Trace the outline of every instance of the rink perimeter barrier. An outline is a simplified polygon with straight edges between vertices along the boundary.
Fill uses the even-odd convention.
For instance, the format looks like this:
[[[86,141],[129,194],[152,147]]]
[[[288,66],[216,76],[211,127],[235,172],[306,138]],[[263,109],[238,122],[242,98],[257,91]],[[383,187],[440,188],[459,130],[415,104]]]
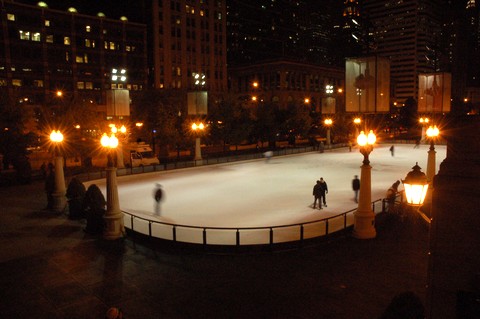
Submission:
[[[124,226],[132,231],[149,237],[191,244],[241,246],[246,245],[271,245],[292,242],[303,242],[304,240],[327,236],[333,233],[343,231],[354,225],[354,212],[358,209],[356,208],[335,216],[308,222],[284,225],[272,226],[246,227],[217,227],[199,226],[176,224],[152,220],[138,216],[124,211]],[[372,202],[372,210],[376,214],[385,210],[385,199],[379,199]]]

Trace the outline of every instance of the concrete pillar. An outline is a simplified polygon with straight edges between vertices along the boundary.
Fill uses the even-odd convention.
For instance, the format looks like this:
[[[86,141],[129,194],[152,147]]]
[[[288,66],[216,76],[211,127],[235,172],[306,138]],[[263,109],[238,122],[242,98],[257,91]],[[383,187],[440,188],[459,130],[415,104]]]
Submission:
[[[195,141],[195,155],[194,160],[202,160],[201,148],[201,144],[200,137],[197,137]]]
[[[433,140],[430,145],[430,148],[428,152],[428,158],[427,163],[426,174],[428,182],[432,182],[435,175],[436,167],[436,152],[434,148],[434,145]]]
[[[107,167],[106,170],[107,205],[107,209],[104,218],[106,225],[104,232],[103,237],[108,240],[113,240],[118,239],[124,237],[125,231],[124,227],[123,214],[120,209],[116,176],[116,167]]]
[[[371,168],[367,159],[361,167],[361,185],[359,193],[359,198],[357,211],[354,214],[354,224],[353,237],[360,239],[370,239],[376,237],[375,220],[375,215],[371,207]]]
[[[447,155],[433,181],[434,186],[432,202],[432,218],[430,241],[426,312],[428,318],[478,318],[478,312],[474,315],[457,315],[468,308],[468,304],[478,311],[478,296],[480,292],[480,255],[479,251],[480,243],[479,231],[480,227],[480,138],[480,118],[476,116],[467,116],[449,122],[450,129],[447,127],[442,135],[447,141]]]
[[[55,156],[55,190],[53,194],[53,210],[57,212],[63,212],[66,206],[66,196],[65,198],[66,191],[64,173],[63,164],[64,166],[63,157],[61,156]]]

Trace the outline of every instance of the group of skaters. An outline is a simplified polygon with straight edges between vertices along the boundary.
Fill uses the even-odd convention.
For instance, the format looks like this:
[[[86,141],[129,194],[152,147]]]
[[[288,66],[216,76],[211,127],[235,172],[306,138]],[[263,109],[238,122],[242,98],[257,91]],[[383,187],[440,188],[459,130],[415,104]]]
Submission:
[[[318,179],[313,189],[314,202],[312,207],[315,209],[316,208],[317,200],[319,209],[322,209],[322,204],[323,202],[323,206],[327,207],[326,200],[326,194],[328,194],[328,188],[327,184],[323,178],[322,176],[319,181]]]
[[[328,187],[326,182],[322,177],[318,180],[317,180],[315,185],[314,185],[312,194],[314,197],[314,201],[312,207],[314,210],[317,206],[317,200],[318,202],[318,209],[323,209],[322,202],[324,207],[327,207],[326,200],[326,194],[328,194]],[[386,199],[388,204],[388,211],[391,212],[394,207],[400,181],[398,180],[392,184],[392,185],[387,191],[386,195]],[[358,195],[361,185],[360,180],[356,174],[352,180],[352,189],[354,192],[354,201],[358,204]]]

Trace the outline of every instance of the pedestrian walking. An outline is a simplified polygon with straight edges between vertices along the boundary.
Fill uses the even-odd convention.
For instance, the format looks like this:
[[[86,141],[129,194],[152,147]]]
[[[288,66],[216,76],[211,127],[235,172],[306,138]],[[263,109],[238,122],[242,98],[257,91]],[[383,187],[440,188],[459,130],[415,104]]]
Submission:
[[[158,183],[157,182],[156,187],[154,190],[154,198],[155,202],[154,205],[154,209],[155,215],[161,216],[160,215],[160,203],[163,197],[163,194],[162,185]]]
[[[394,145],[392,145],[389,150],[390,150],[391,155],[393,158],[394,154],[394,148],[395,150]]]
[[[357,204],[358,202],[358,194],[360,187],[360,180],[357,175],[355,175],[353,180],[352,181],[352,188],[354,192],[354,200]]]

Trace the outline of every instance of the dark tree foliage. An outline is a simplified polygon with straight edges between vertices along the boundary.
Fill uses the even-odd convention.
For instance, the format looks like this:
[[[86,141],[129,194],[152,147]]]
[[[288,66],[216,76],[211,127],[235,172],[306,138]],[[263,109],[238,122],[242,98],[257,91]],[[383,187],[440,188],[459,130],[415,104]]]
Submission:
[[[416,100],[412,97],[406,99],[405,104],[404,106],[400,108],[399,113],[399,124],[402,126],[406,128],[411,128],[416,125],[418,116],[417,113],[417,104]]]
[[[132,113],[132,121],[141,122],[144,124],[142,130],[142,139],[149,140],[153,137],[160,143],[161,147],[168,148],[182,143],[185,139],[183,135],[184,127],[184,120],[186,117],[186,111],[183,105],[184,101],[181,97],[187,94],[178,91],[149,89],[145,91],[133,101]]]
[[[8,168],[9,165],[13,165],[21,177],[24,176],[28,181],[31,168],[27,158],[27,147],[29,139],[29,135],[25,134],[25,124],[28,113],[23,104],[14,102],[14,100],[7,100],[3,94],[1,99],[0,97],[0,152],[3,156],[3,164],[4,168]]]
[[[227,96],[227,97],[214,104],[209,111],[209,124],[210,132],[209,132],[213,142],[218,143],[237,145],[248,139],[253,126],[252,120],[250,116],[250,111],[237,100],[235,98]]]

